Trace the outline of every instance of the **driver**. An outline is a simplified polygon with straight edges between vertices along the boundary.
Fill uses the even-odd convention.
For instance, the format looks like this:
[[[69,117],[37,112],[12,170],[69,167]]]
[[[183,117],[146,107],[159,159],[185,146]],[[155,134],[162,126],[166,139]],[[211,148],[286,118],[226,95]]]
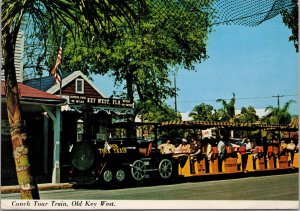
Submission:
[[[168,138],[166,142],[166,143],[159,145],[158,148],[160,150],[161,154],[170,154],[174,153],[175,149],[175,146],[172,144],[171,143],[170,139]]]

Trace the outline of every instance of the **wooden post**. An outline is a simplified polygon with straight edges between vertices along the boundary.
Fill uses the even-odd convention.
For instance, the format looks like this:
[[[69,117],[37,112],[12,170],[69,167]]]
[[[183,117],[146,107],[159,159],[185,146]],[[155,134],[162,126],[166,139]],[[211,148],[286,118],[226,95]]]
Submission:
[[[47,106],[43,105],[42,104],[43,109],[47,112],[51,119],[52,119],[54,128],[54,143],[53,160],[52,184],[59,183],[60,181],[60,126],[61,128],[60,115],[61,115],[60,106],[58,106],[56,107],[55,116],[52,112]]]
[[[60,107],[56,107],[56,117],[54,127],[54,147],[53,168],[52,179],[52,183],[60,183],[60,124],[60,116],[61,114]]]

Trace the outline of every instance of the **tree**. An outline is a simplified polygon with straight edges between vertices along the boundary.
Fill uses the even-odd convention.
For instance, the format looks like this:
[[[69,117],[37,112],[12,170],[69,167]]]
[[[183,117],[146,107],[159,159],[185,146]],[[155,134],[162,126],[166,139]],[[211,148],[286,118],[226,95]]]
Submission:
[[[139,114],[143,122],[153,122],[160,123],[168,121],[176,121],[181,120],[181,115],[180,113],[176,113],[174,109],[168,106],[167,104],[163,104],[161,108],[159,109],[156,108],[158,107],[154,104],[148,101],[147,103],[141,103],[140,105],[144,107],[144,109],[140,109],[140,113]]]
[[[191,112],[190,114],[189,112],[189,117],[192,117],[194,121],[217,121],[218,119],[218,115],[217,111],[213,108],[214,107],[208,104],[202,103],[200,105],[196,105]]]
[[[290,105],[296,101],[292,100],[289,100],[284,104],[282,108],[278,107],[274,107],[270,105],[271,106],[266,107],[265,111],[267,111],[269,112],[266,116],[262,118],[262,121],[269,124],[288,124],[291,122],[292,116],[289,112]]]
[[[298,44],[299,46],[298,37],[298,0],[292,0],[293,4],[293,7],[291,11],[287,10],[283,10],[281,13],[283,19],[283,23],[291,29],[292,33],[293,34],[289,37],[289,41],[293,41],[297,53],[298,51]]]
[[[200,62],[207,58],[206,51],[206,43],[208,34],[211,30],[211,24],[210,19],[212,11],[209,7],[212,1],[197,0],[183,1],[154,1],[148,0],[148,14],[135,27],[136,34],[130,33],[127,26],[122,25],[123,30],[115,31],[109,34],[114,39],[107,42],[95,36],[92,42],[86,42],[83,35],[80,37],[81,41],[76,43],[67,41],[64,52],[65,71],[71,71],[79,68],[87,75],[91,73],[107,74],[112,77],[117,86],[122,86],[126,94],[128,99],[142,102],[152,101],[158,106],[163,105],[165,99],[175,96],[175,91],[170,81],[171,68],[178,64],[183,66],[187,69],[193,69],[193,62]],[[70,33],[67,37],[71,37]]]
[[[248,106],[248,108],[244,107],[241,108],[241,113],[238,117],[237,119],[239,122],[246,123],[254,123],[259,120],[259,118],[257,114],[256,116],[256,111],[253,106]]]
[[[233,94],[233,96],[230,100],[228,104],[225,99],[219,99],[215,102],[219,102],[221,103],[223,107],[219,112],[221,116],[221,120],[224,121],[234,121],[235,117],[235,104],[236,100],[235,97],[235,93],[231,93]]]
[[[66,1],[62,0],[58,1],[44,0],[36,1],[34,0],[22,1],[2,0],[2,44],[3,68],[5,75],[5,87],[6,103],[9,123],[11,128],[11,137],[19,186],[22,199],[38,199],[39,195],[36,183],[30,172],[28,157],[28,148],[26,142],[26,135],[22,121],[21,108],[19,98],[18,88],[14,63],[14,52],[17,35],[21,27],[23,19],[27,14],[34,17],[35,23],[40,27],[45,21],[49,21],[51,27],[55,28],[58,22],[62,23],[68,30],[72,30],[72,24],[79,26],[78,30],[89,35],[93,33],[105,34],[110,28],[115,28],[114,20],[122,20],[132,25],[138,18],[136,11],[133,7],[144,8],[145,5],[143,0],[136,1],[136,5],[130,1],[81,1],[77,0],[73,1]]]

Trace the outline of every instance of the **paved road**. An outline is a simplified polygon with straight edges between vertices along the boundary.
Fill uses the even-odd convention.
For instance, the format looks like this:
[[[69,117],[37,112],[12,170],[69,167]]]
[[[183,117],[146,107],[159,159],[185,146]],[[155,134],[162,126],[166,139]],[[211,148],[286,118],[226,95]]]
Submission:
[[[40,191],[40,195],[41,199],[50,200],[48,199],[73,200],[102,200],[106,199],[115,200],[298,200],[299,188],[299,183],[298,181],[299,173],[289,173],[291,174],[286,174],[263,176],[251,176],[243,178],[238,178],[214,180],[199,181],[199,179],[192,181],[183,182],[175,184],[143,187],[105,190],[97,189],[70,189],[56,190]],[[3,199],[19,199],[19,194],[4,194],[0,197]]]

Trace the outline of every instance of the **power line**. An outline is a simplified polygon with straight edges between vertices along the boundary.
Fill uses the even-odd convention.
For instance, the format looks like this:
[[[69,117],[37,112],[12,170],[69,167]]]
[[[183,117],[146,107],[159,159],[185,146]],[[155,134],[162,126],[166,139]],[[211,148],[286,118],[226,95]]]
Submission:
[[[248,97],[234,98],[237,100],[243,100],[258,99],[267,99],[275,97],[276,97],[278,96],[264,96],[260,97]],[[217,99],[210,99],[204,100],[198,99],[200,100],[194,100],[178,101],[178,103],[182,103],[203,102],[213,101],[217,101]],[[298,94],[291,94],[287,95],[280,95],[279,97],[287,97],[298,96]],[[231,100],[231,98],[227,98],[229,99],[223,99],[226,100]],[[218,99],[220,99],[219,97]]]

